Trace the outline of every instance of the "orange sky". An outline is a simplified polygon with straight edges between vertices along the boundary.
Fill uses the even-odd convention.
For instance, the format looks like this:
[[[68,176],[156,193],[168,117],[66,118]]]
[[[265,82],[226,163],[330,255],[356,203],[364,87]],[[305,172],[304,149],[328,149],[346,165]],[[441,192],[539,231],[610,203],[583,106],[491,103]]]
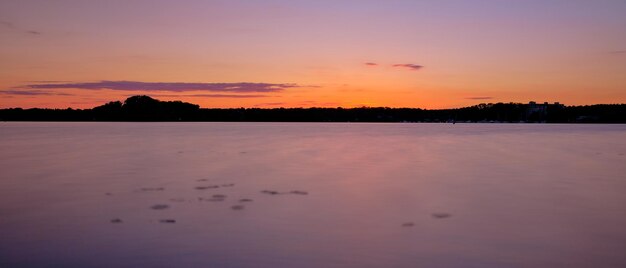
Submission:
[[[182,100],[208,107],[333,107],[375,106],[439,108],[459,107],[485,102],[558,101],[569,105],[603,103],[626,103],[626,1],[599,1],[343,1],[169,1],[21,1],[0,1],[0,108],[14,107],[89,108],[133,95],[144,94],[163,100]]]

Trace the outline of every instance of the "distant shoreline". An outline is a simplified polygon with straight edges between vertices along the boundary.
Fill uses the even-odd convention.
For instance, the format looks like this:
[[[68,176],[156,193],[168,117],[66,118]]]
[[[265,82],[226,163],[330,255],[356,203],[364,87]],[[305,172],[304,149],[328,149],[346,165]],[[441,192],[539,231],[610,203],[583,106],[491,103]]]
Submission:
[[[441,122],[370,122],[366,121],[358,122],[326,121],[328,122],[320,121],[72,121],[64,120],[66,121],[58,120],[53,121],[51,120],[47,121],[43,120],[0,120],[0,124],[5,123],[285,123],[292,124],[301,123],[324,124],[401,124],[405,124],[409,125],[414,124],[435,124],[442,125],[446,124],[453,125],[530,125],[625,125],[626,123],[624,122],[605,123],[583,122],[567,122],[563,123],[541,122],[494,122],[490,123],[482,122],[459,122],[455,123]]]
[[[115,101],[89,109],[43,109],[39,108],[25,109],[18,108],[0,109],[0,121],[83,122],[294,122],[383,123],[484,123],[490,124],[509,123],[607,123],[611,124],[626,123],[626,104],[602,104],[583,106],[568,106],[558,103],[546,103],[540,104],[533,102],[527,104],[515,103],[498,103],[480,104],[463,108],[431,110],[415,108],[364,107],[356,108],[231,108],[201,108],[197,105],[178,101],[160,101],[147,96],[133,96],[123,102]]]

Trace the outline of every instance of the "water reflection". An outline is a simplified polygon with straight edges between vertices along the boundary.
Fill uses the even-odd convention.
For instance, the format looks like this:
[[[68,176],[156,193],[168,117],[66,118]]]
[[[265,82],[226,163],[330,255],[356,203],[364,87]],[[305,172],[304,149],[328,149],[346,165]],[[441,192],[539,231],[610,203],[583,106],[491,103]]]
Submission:
[[[626,126],[617,125],[343,124],[212,123],[3,123],[0,130],[0,267],[59,266],[129,267],[144,266],[245,267],[273,266],[286,267],[451,267],[520,266],[625,267],[626,185]]]

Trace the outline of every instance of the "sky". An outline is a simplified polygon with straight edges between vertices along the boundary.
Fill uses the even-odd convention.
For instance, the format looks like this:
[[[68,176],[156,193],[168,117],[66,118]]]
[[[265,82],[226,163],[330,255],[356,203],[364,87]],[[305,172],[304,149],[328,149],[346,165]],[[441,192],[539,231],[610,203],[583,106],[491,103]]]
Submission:
[[[1,0],[0,5],[0,107],[89,108],[136,95],[148,95],[161,100],[180,100],[206,107],[352,107],[371,106],[432,108],[455,108],[482,103],[544,101],[575,105],[605,103],[626,103],[626,0],[460,0],[456,1],[442,0],[331,0],[302,1],[298,0],[150,1],[128,0],[87,1],[47,0]]]

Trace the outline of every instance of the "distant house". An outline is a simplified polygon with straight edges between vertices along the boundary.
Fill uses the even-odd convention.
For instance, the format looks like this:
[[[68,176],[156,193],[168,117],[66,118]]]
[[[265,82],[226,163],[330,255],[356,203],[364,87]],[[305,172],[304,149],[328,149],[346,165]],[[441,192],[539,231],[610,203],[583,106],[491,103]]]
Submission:
[[[534,101],[530,101],[527,107],[526,111],[525,118],[527,122],[546,122],[547,116],[548,116],[548,112],[551,107],[558,108],[562,108],[565,106],[556,101],[554,104],[549,104],[547,101],[542,104],[538,104]]]
[[[527,120],[531,119],[532,118],[544,118],[547,114],[547,109],[548,103],[546,102],[543,104],[537,104],[536,102],[532,101],[528,103],[528,106],[526,112],[526,116]]]

